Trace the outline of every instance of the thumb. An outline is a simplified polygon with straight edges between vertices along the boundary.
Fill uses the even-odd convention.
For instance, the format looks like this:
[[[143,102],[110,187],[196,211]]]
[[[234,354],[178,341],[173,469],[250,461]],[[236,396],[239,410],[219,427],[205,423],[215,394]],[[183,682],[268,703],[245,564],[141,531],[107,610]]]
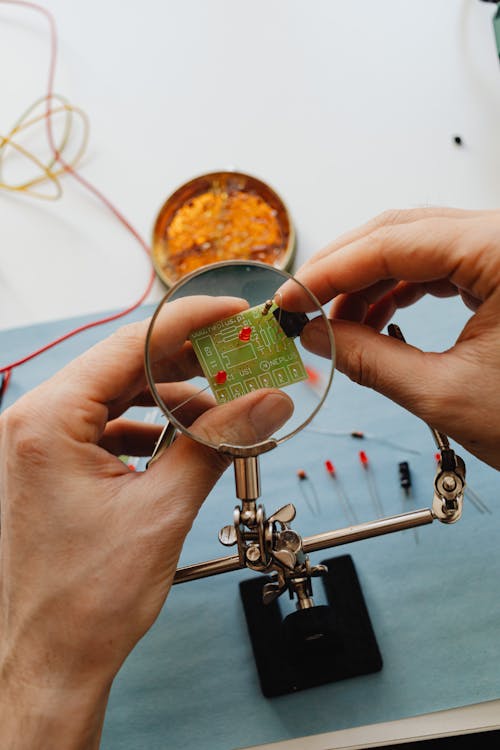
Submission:
[[[440,387],[449,394],[450,385],[448,369],[440,354],[423,352],[419,349],[380,333],[365,325],[349,321],[337,320],[331,322],[336,345],[336,367],[356,383],[376,390],[436,427],[442,418],[444,393],[439,393]],[[318,355],[329,357],[330,345],[323,318],[316,318],[303,329],[301,340],[304,346]]]
[[[231,462],[231,457],[216,450],[200,444],[184,435],[177,439],[162,458],[154,464],[144,475],[150,486],[151,502],[157,505],[159,500],[168,507],[169,513],[177,507],[181,512],[186,525],[190,526],[201,504],[223,472]],[[287,421],[293,412],[293,402],[284,392],[273,389],[261,389],[228,403],[210,409],[197,419],[189,428],[191,432],[215,445],[222,444],[251,445],[265,440]]]
[[[226,444],[249,446],[262,441],[268,438],[289,419],[293,412],[293,402],[285,393],[276,389],[260,389],[235,400],[231,402],[207,411],[190,427],[190,431],[201,438],[215,445]]]

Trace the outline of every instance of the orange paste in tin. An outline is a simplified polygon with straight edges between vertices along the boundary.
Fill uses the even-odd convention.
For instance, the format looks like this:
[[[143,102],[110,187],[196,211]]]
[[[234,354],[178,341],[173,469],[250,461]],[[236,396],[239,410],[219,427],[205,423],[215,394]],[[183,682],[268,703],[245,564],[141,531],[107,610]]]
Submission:
[[[287,249],[289,237],[288,226],[284,228],[278,210],[262,196],[253,190],[228,185],[220,186],[215,183],[212,188],[189,197],[177,207],[163,227],[161,242],[156,248],[155,255],[156,262],[169,280],[174,281],[188,273],[208,264],[226,260],[255,260],[279,266]]]

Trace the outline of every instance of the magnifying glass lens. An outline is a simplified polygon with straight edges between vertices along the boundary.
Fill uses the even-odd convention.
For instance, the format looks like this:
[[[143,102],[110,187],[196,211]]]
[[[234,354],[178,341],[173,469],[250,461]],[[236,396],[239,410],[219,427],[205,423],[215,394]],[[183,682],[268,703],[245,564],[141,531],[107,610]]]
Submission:
[[[148,333],[146,347],[146,373],[153,397],[168,419],[180,430],[195,440],[213,448],[238,455],[250,449],[256,454],[286,440],[309,423],[324,401],[333,376],[334,344],[331,333],[331,361],[326,360],[306,350],[301,342],[301,333],[311,319],[321,314],[327,323],[326,316],[311,292],[294,280],[310,299],[309,313],[283,309],[278,289],[290,276],[285,272],[257,262],[227,262],[209,266],[183,279],[167,293],[154,314]],[[259,407],[261,411],[261,426],[253,422]],[[265,416],[266,403],[273,413]]]

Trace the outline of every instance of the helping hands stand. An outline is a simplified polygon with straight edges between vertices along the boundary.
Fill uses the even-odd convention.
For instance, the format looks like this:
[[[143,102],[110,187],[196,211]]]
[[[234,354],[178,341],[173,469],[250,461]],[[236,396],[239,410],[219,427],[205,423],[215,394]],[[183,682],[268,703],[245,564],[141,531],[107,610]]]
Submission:
[[[242,505],[234,508],[233,525],[223,527],[219,533],[219,541],[226,546],[237,545],[240,564],[260,573],[274,573],[273,579],[263,587],[263,604],[269,604],[279,597],[285,590],[289,591],[291,598],[297,596],[297,609],[313,608],[311,578],[326,572],[324,566],[311,566],[308,555],[304,551],[302,538],[297,532],[291,529],[290,524],[295,518],[296,508],[290,503],[280,508],[268,518],[263,505],[256,505],[260,494],[260,485],[258,456],[234,459],[234,465],[237,497],[242,501]]]
[[[267,578],[241,582],[240,589],[262,689],[265,695],[269,697],[345,678],[381,670],[382,660],[352,561],[347,555],[312,566],[308,553],[428,524],[436,520],[450,525],[461,518],[465,485],[465,463],[450,447],[448,437],[429,425],[440,454],[434,484],[432,507],[372,521],[303,538],[290,524],[296,518],[296,508],[289,502],[267,517],[264,505],[257,503],[260,494],[258,454],[234,457],[236,494],[241,503],[234,508],[232,525],[224,526],[219,533],[219,542],[225,546],[238,546],[236,555],[187,566],[177,570],[174,580],[176,584],[245,568],[265,574]],[[312,578],[323,576],[329,606],[314,606]],[[286,590],[295,602],[297,611],[282,621],[276,601]],[[405,341],[398,326],[390,325],[390,336]],[[290,661],[288,651],[294,652]]]
[[[302,538],[290,525],[297,513],[293,503],[284,505],[268,517],[262,504],[257,504],[260,493],[258,456],[234,458],[236,493],[242,504],[234,508],[233,525],[224,526],[219,533],[219,541],[225,546],[237,546],[238,554],[177,569],[174,580],[176,584],[249,567],[265,576],[240,583],[240,592],[262,690],[267,698],[330,682],[379,671],[382,667],[382,659],[352,560],[347,554],[312,566],[308,553],[344,544],[432,523],[436,519],[449,525],[461,517],[465,482],[465,465],[449,446],[447,437],[431,428],[441,451],[441,458],[435,477],[432,507]],[[314,606],[312,577],[322,576],[328,606]],[[296,603],[296,612],[282,618],[277,600],[286,590]]]

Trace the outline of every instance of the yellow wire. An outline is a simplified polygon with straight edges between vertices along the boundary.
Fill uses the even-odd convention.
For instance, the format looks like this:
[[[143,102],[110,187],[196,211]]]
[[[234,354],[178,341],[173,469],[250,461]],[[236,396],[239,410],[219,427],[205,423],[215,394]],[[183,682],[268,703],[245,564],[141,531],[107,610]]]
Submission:
[[[57,153],[63,157],[74,141],[74,115],[80,119],[81,127],[80,143],[72,159],[63,159],[69,167],[74,168],[81,160],[86,150],[89,136],[89,119],[85,112],[80,108],[73,105],[64,97],[54,93],[51,98],[57,102],[57,106],[50,106],[47,112],[46,105],[47,97],[40,97],[22,113],[10,130],[5,136],[0,135],[0,189],[27,195],[46,200],[56,200],[62,195],[62,188],[59,178],[66,170],[64,166],[54,167],[57,163],[57,155],[52,154],[46,163],[34,152],[28,149],[19,143],[19,136],[24,135],[35,126],[50,117],[64,114],[64,126],[59,143],[56,145]],[[16,183],[4,180],[3,173],[4,165],[9,152],[9,147],[33,164],[40,172],[29,179]],[[43,184],[50,184],[54,189],[53,194],[34,189]],[[43,104],[45,110],[39,114],[35,114],[36,109]]]

